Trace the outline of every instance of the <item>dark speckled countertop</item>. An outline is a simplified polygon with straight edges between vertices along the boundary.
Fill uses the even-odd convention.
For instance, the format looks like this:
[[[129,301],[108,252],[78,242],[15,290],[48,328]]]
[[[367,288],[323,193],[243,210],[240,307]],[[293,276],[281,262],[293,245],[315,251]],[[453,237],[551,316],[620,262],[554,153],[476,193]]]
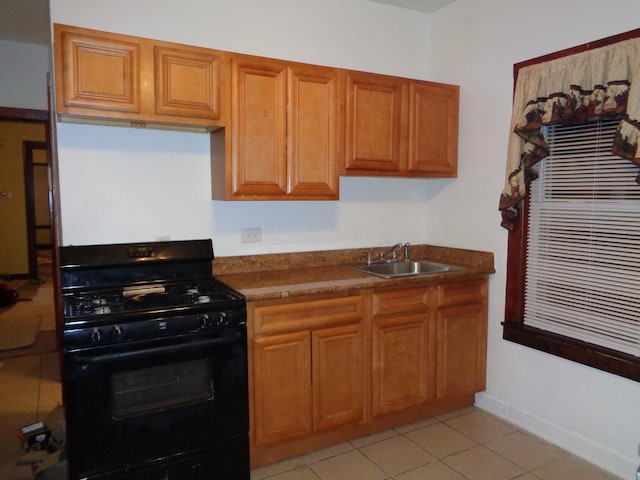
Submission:
[[[415,276],[387,279],[356,271],[344,266],[350,264],[364,264],[364,249],[373,252],[375,258],[379,252],[385,251],[389,247],[374,247],[355,249],[287,253],[229,257],[217,257],[214,262],[214,275],[220,280],[244,294],[248,301],[256,301],[305,295],[335,293],[367,288],[436,283],[452,280],[460,280],[484,277],[495,272],[493,253],[427,245],[411,245],[410,256],[412,260],[428,260],[465,267],[465,271],[456,271],[420,276]]]

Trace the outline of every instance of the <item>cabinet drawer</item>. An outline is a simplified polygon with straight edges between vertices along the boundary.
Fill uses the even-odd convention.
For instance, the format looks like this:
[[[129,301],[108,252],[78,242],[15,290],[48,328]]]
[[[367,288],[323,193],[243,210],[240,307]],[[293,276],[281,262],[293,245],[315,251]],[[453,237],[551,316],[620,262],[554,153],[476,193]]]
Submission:
[[[459,305],[481,303],[487,302],[488,288],[486,280],[472,280],[474,281],[456,282],[441,284],[437,286],[437,298],[439,307],[445,307],[453,305]]]
[[[399,290],[379,291],[374,292],[373,297],[373,315],[378,316],[403,313],[424,311],[430,303],[429,298],[432,288],[419,287],[421,288],[411,288]]]
[[[285,332],[314,329],[329,326],[358,323],[363,319],[363,301],[360,295],[349,296],[324,298],[294,302],[279,303],[256,305],[253,310],[254,326],[254,334],[262,336]]]

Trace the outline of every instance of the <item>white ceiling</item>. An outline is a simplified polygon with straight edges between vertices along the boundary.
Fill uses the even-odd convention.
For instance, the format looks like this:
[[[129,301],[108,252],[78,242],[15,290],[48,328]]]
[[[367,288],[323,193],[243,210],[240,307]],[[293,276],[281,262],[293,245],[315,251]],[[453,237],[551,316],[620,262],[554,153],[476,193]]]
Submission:
[[[0,0],[0,40],[46,45],[50,44],[49,0]],[[431,13],[457,0],[369,0],[375,2],[418,11],[426,13]]]
[[[0,0],[0,40],[47,45],[50,43],[49,8],[49,0]]]

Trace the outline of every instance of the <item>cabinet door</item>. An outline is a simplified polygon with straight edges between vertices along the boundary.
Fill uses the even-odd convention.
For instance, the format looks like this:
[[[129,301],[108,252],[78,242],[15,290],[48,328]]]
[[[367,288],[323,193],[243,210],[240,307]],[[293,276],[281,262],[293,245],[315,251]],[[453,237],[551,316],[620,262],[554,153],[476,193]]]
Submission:
[[[56,32],[58,45],[56,51],[58,112],[84,115],[107,116],[117,114],[136,114],[141,112],[140,78],[141,74],[141,43],[132,37],[119,37],[115,35],[107,35],[101,36],[74,30],[62,31],[57,25]]]
[[[429,396],[428,385],[428,354],[429,334],[427,313],[419,313],[408,315],[387,317],[374,320],[373,329],[373,369],[372,388],[373,392],[372,411],[374,416],[421,404],[428,400]]]
[[[358,72],[348,72],[346,78],[346,149],[345,170],[395,171],[407,168],[402,163],[401,140],[403,108],[404,104],[403,95],[405,83],[402,79]]]
[[[285,196],[287,191],[286,152],[286,69],[284,63],[261,59],[236,57],[232,61],[232,195]]]
[[[473,304],[464,306],[441,308],[438,313],[437,322],[437,351],[436,394],[438,398],[478,392],[484,390],[485,386],[487,318],[486,304]]]
[[[200,49],[183,47],[179,49],[162,46],[155,46],[154,50],[155,80],[155,110],[157,114],[190,117],[204,118],[214,120],[219,119],[221,114],[221,56],[211,51]]]
[[[431,176],[453,177],[457,176],[458,113],[458,102],[459,88],[455,86],[429,83],[411,82],[409,89],[410,118],[409,123],[409,150],[408,171],[427,173]]]
[[[348,325],[315,331],[312,335],[313,395],[313,402],[314,430],[325,430],[362,421],[363,415],[363,340],[360,325]]]
[[[297,65],[288,67],[288,95],[287,152],[288,163],[287,168],[287,191],[289,195],[302,198],[338,199],[338,179],[337,166],[339,147],[338,122],[338,77],[335,69]]]
[[[256,437],[256,445],[263,445],[309,433],[312,429],[311,386],[311,332],[300,332],[261,338],[254,340],[254,403],[255,415],[254,429]]]

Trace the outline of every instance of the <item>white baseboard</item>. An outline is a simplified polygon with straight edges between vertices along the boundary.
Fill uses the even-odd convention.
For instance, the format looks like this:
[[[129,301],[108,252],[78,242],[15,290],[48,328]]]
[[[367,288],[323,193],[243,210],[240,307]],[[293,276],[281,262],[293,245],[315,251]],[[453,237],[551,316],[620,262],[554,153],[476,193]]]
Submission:
[[[612,451],[605,446],[558,425],[520,409],[516,406],[508,404],[494,397],[485,392],[476,395],[475,406],[490,413],[567,451],[623,479],[636,480],[636,471],[640,462],[639,458],[626,458],[618,452]]]

